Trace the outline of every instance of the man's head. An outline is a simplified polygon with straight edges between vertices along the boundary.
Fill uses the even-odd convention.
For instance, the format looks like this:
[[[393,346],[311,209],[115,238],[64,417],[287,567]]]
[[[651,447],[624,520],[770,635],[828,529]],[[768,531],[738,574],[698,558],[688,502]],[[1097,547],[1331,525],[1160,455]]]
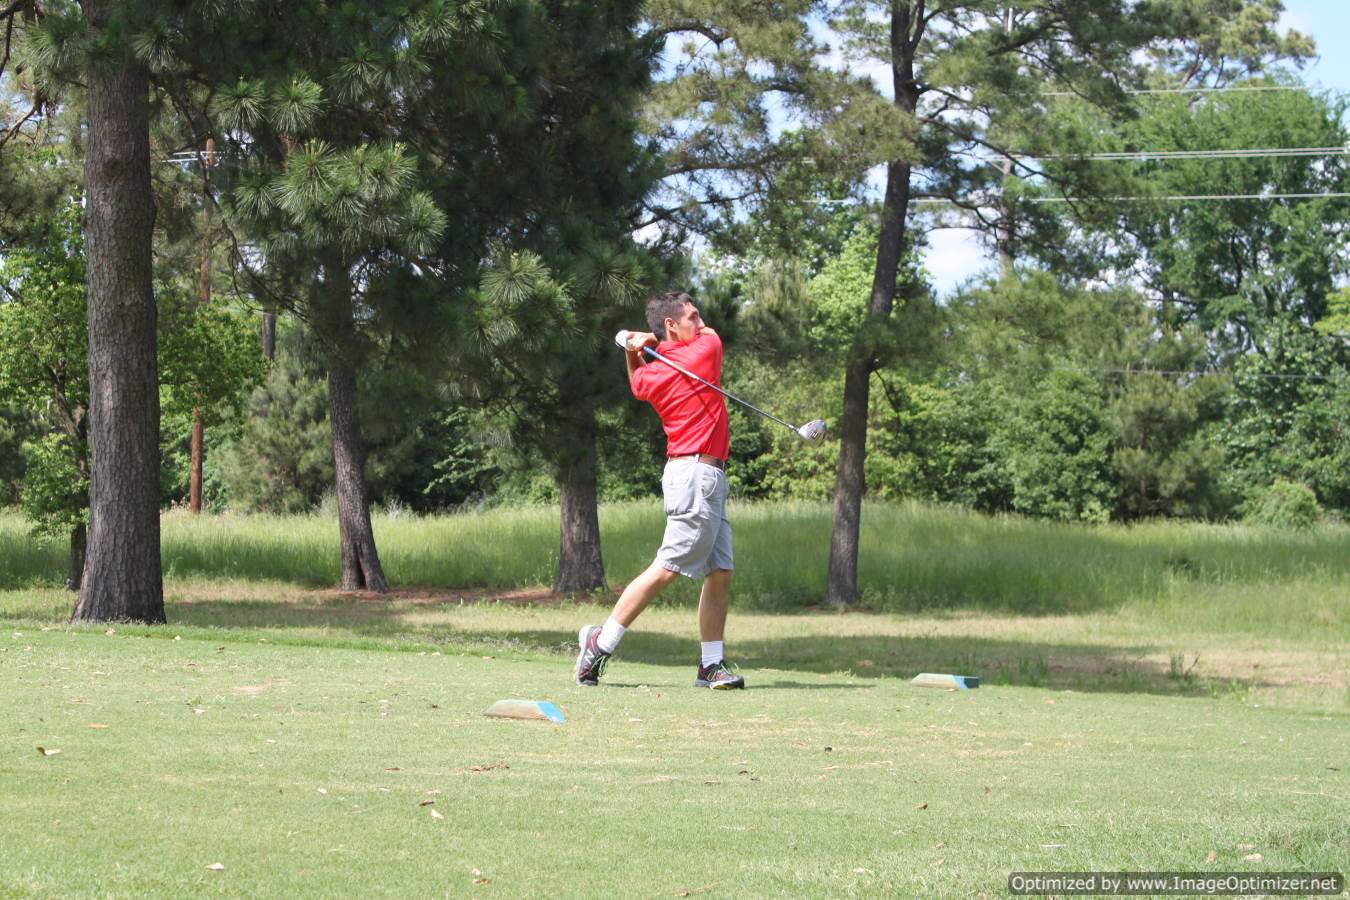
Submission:
[[[702,325],[701,317],[692,297],[683,291],[670,291],[657,294],[649,298],[646,305],[646,318],[649,326],[658,339],[665,341],[688,341],[697,336]]]

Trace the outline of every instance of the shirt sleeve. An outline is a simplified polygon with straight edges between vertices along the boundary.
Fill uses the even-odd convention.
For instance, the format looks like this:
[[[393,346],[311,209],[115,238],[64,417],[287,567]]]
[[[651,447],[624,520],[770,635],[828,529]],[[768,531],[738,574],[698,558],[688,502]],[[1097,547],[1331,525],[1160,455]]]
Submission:
[[[687,367],[696,374],[708,381],[715,383],[719,381],[722,362],[723,346],[720,337],[714,333],[706,333],[697,337],[686,346]]]
[[[651,379],[649,369],[651,364],[643,364],[632,372],[630,378],[630,387],[635,398],[639,400],[648,400]]]

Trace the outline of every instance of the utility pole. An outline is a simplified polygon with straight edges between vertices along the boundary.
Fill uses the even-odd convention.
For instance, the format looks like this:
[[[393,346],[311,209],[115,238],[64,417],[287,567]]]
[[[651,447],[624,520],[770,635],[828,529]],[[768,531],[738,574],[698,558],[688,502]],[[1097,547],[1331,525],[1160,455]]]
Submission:
[[[211,228],[211,210],[212,200],[210,182],[210,170],[213,164],[214,148],[214,139],[208,136],[206,143],[203,176],[203,242],[199,274],[199,301],[203,306],[211,301],[211,261],[212,251]],[[191,441],[191,462],[189,492],[189,509],[192,514],[200,514],[202,502],[202,484],[204,453],[204,430],[200,387],[197,391],[197,403],[194,408]]]

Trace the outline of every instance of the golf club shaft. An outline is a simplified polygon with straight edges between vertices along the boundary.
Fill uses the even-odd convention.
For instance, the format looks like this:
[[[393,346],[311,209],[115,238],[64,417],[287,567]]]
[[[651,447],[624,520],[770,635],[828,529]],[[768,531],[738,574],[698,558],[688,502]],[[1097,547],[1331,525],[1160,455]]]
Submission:
[[[720,393],[724,396],[798,433],[797,427],[733,395],[721,388],[707,381],[667,358],[650,347],[644,346],[642,351],[653,358],[663,362],[682,374]]]

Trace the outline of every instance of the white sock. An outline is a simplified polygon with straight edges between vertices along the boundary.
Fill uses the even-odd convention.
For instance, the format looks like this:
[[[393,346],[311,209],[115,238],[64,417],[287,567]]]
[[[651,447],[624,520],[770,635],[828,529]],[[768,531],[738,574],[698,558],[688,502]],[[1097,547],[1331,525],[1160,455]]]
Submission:
[[[701,646],[702,666],[705,668],[711,665],[723,661],[724,642],[720,640],[717,641],[705,641],[701,642]]]
[[[598,647],[603,651],[610,654],[614,653],[626,629],[611,616],[606,621],[602,627],[601,632],[597,640]]]

